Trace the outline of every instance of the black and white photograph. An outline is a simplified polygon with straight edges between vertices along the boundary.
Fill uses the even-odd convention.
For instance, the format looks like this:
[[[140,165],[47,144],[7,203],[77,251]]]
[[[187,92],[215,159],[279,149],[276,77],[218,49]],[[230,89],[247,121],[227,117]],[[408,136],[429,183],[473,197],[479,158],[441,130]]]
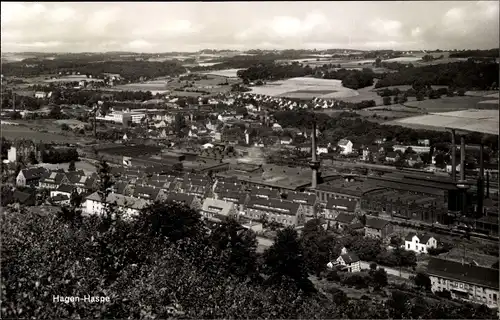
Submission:
[[[1,1],[1,74],[0,319],[499,319],[499,104],[500,62],[499,1],[197,1],[21,2]]]

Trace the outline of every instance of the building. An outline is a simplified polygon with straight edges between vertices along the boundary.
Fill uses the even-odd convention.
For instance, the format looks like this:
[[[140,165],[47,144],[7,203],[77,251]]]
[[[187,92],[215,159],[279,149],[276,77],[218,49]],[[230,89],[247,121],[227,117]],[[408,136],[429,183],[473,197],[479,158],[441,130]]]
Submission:
[[[16,178],[16,185],[19,186],[26,187],[31,186],[29,187],[34,187],[38,186],[40,181],[43,176],[47,174],[48,171],[45,168],[40,167],[36,168],[24,169],[20,171]]]
[[[76,187],[73,186],[68,184],[62,184],[55,190],[51,190],[50,193],[50,197],[53,198],[59,195],[61,195],[66,197],[71,200],[71,196],[74,191],[76,191]]]
[[[146,117],[146,114],[141,112],[127,112],[115,111],[111,113],[104,116],[100,116],[96,117],[97,120],[108,121],[116,123],[126,124],[129,123],[134,123],[138,124],[141,123],[141,120]]]
[[[250,198],[246,207],[246,216],[256,220],[266,219],[280,223],[286,226],[297,226],[305,224],[305,212],[303,208],[300,204],[280,199],[268,199],[256,197],[252,195]]]
[[[391,223],[389,221],[381,219],[375,218],[367,218],[365,226],[365,236],[370,237],[376,238],[385,239],[390,235],[393,233],[393,227]]]
[[[421,234],[409,233],[405,238],[405,250],[409,251],[413,251],[417,253],[428,253],[428,249],[433,248],[437,248],[437,240],[429,234]]]
[[[216,222],[220,222],[224,221],[228,218],[232,217],[237,218],[239,213],[237,207],[233,202],[214,199],[212,198],[206,198],[203,203],[201,213],[204,217],[211,221]]]
[[[140,212],[143,209],[150,203],[146,200],[129,197],[114,193],[110,193],[107,197],[106,202],[102,201],[101,196],[97,193],[99,192],[95,192],[90,195],[86,197],[85,202],[84,209],[87,214],[96,215],[101,215],[105,212],[106,204],[116,206],[117,212],[123,215],[123,217],[128,218],[133,216],[137,216]]]
[[[333,220],[334,223],[336,228],[341,230],[345,229],[350,226],[357,224],[361,224],[359,219],[356,215],[344,213],[339,213]]]
[[[317,200],[316,194],[307,192],[301,192],[289,191],[287,194],[286,200],[296,203],[297,203],[301,204],[304,209],[306,216],[310,217],[314,216],[315,212],[316,198]]]
[[[424,153],[429,153],[430,151],[430,147],[428,146],[423,146],[415,145],[417,146],[411,145],[413,146],[399,145],[394,145],[393,148],[394,151],[400,151],[404,153],[408,148],[419,154]]]
[[[17,151],[16,147],[13,146],[12,145],[8,151],[8,161],[12,163],[16,163],[18,160]]]
[[[358,256],[354,253],[348,252],[346,248],[344,247],[341,252],[341,255],[336,259],[335,264],[336,265],[341,266],[347,270],[347,272],[360,272],[361,270],[360,260]]]
[[[431,257],[427,267],[427,273],[431,280],[431,290],[434,292],[446,290],[450,291],[453,299],[454,298],[486,305],[491,308],[498,308],[499,304],[499,271],[495,269],[484,267]]]
[[[282,137],[280,140],[280,144],[285,145],[290,145],[292,142],[293,141],[291,137]]]
[[[160,188],[157,188],[153,186],[143,185],[136,185],[133,191],[132,195],[133,196],[131,197],[138,198],[150,201],[160,201],[166,198],[165,192]]]
[[[248,194],[244,193],[240,191],[230,190],[226,190],[224,191],[220,191],[215,195],[217,195],[217,199],[228,202],[231,202],[235,204],[237,209],[240,214],[244,215],[247,202],[248,202],[249,198]]]
[[[47,98],[48,94],[46,92],[40,91],[39,92],[35,92],[34,97],[38,99],[43,99]]]
[[[349,140],[345,139],[341,139],[338,143],[337,145],[341,150],[341,154],[346,155],[351,154],[353,151],[353,143]]]
[[[199,199],[193,195],[184,194],[184,193],[173,192],[168,194],[167,197],[166,201],[169,202],[173,202],[185,205],[192,209],[197,211],[201,209],[202,205]]]
[[[422,161],[421,157],[417,154],[413,154],[409,156],[406,162],[411,167],[415,166],[416,164],[420,164],[424,162]]]
[[[330,198],[327,203],[325,209],[325,214],[327,219],[336,219],[339,214],[342,213],[354,214],[359,206],[359,204],[357,201],[350,199]]]
[[[39,188],[43,188],[47,189],[52,190],[58,189],[62,184],[69,184],[70,182],[69,180],[64,173],[60,172],[53,171],[49,173],[51,174],[46,175],[40,179],[39,184]]]
[[[336,199],[346,199],[354,201],[359,202],[368,195],[375,194],[384,190],[384,188],[377,186],[373,183],[362,181],[352,181],[350,182],[343,179],[337,179],[318,185],[314,190],[315,194],[316,193],[318,201],[323,203],[327,203],[331,198]]]
[[[393,151],[386,153],[385,160],[387,162],[396,162],[399,158],[400,157],[398,153]]]

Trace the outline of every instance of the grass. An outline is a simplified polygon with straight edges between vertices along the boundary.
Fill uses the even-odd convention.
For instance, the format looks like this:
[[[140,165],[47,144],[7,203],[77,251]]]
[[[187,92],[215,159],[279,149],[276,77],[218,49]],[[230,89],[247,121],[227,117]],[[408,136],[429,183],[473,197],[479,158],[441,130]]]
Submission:
[[[10,140],[17,139],[27,139],[49,143],[51,142],[68,143],[84,142],[87,140],[83,137],[77,137],[69,132],[62,132],[58,126],[52,122],[48,122],[43,120],[28,121],[24,120],[11,121],[13,122],[21,124],[17,126],[11,125],[6,125],[2,124],[1,128],[3,137]],[[42,132],[37,130],[44,130]],[[32,130],[33,127],[36,130]]]
[[[472,109],[477,108],[477,103],[485,99],[481,97],[459,96],[453,97],[443,97],[440,99],[432,99],[420,101],[410,101],[404,104],[410,107],[415,107],[427,112],[444,112],[461,110]]]

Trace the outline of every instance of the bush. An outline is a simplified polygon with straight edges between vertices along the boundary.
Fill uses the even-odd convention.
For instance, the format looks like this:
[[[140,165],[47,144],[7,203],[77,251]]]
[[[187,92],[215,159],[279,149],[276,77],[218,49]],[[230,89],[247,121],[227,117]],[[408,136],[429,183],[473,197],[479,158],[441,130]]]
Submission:
[[[384,96],[383,99],[383,104],[386,105],[391,105],[391,97],[389,96]]]
[[[329,281],[340,281],[341,279],[337,271],[335,270],[331,270],[327,272],[326,279]]]

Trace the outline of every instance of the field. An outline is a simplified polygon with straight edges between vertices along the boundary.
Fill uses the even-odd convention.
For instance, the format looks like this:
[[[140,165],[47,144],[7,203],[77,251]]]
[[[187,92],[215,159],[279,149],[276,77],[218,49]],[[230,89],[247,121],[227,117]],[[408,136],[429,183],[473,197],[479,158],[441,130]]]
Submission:
[[[484,98],[475,96],[467,96],[461,97],[455,96],[457,97],[443,97],[440,99],[434,99],[419,101],[410,101],[404,104],[407,106],[421,109],[422,111],[431,112],[444,112],[460,110],[471,109],[477,108],[479,102],[485,100]]]
[[[37,120],[33,121],[17,120],[16,121],[2,122],[1,131],[2,129],[2,136],[8,139],[29,139],[48,143],[52,142],[63,143],[73,143],[86,141],[85,137],[77,137],[69,132],[62,132],[59,125],[52,120]],[[17,125],[11,125],[13,124],[19,124]]]
[[[183,91],[182,87],[186,86],[186,81],[181,81],[177,79],[160,79],[149,81],[142,83],[135,83],[116,86],[114,90],[145,91],[150,91],[154,94],[159,93],[159,94],[168,93],[178,96],[192,96],[197,97],[202,95],[202,92],[196,92],[196,90],[205,91],[211,94],[215,94],[223,92],[228,92],[230,89],[232,84],[240,82],[238,80],[219,75],[209,75],[208,79],[194,80],[188,80],[193,86]]]
[[[225,70],[218,70],[206,72],[204,72],[204,74],[213,75],[222,77],[233,78],[237,78],[237,72],[240,70],[244,70],[242,69],[227,69]]]
[[[358,95],[358,91],[343,87],[340,80],[319,79],[313,78],[299,77],[285,80],[272,82],[265,85],[252,88],[252,93],[265,95],[301,99],[311,99],[317,97],[324,99],[331,99],[355,96]]]
[[[75,166],[76,170],[83,170],[86,174],[91,174],[96,172],[96,166],[92,164],[85,160],[83,160],[75,162]],[[51,164],[46,163],[35,165],[38,167],[43,167],[49,170],[52,170],[63,169],[67,171],[69,167],[69,163]]]

